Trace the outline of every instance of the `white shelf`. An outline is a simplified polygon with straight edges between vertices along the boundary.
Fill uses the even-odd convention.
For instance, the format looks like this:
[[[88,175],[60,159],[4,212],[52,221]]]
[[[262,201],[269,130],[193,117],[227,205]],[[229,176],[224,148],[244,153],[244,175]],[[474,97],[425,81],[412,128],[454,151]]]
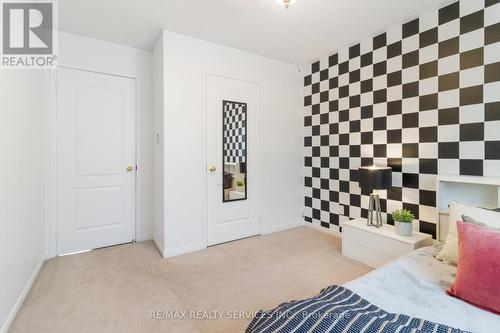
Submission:
[[[436,187],[437,193],[436,197],[438,212],[443,218],[438,217],[438,239],[444,241],[448,232],[449,224],[444,215],[448,215],[448,206],[453,200],[469,206],[492,208],[500,207],[500,177],[465,176],[455,175],[438,175]]]
[[[446,182],[461,183],[476,184],[489,185],[493,185],[500,186],[500,177],[493,177],[471,176],[448,175],[447,175],[439,175],[437,178],[438,181]]]

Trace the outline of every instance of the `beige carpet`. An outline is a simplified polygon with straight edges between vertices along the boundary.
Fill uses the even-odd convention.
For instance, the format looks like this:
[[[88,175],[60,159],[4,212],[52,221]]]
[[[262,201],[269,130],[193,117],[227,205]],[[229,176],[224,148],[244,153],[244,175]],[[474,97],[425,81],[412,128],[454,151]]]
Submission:
[[[151,242],[139,243],[104,249],[76,255],[55,258],[46,262],[11,330],[12,333],[23,332],[189,332],[243,332],[250,319],[243,318],[255,310],[271,308],[285,301],[313,296],[326,286],[345,282],[367,273],[371,268],[343,257],[340,252],[340,239],[307,227],[303,227],[269,235],[255,237],[211,247],[207,250],[163,260]],[[151,311],[159,311],[179,317],[176,319],[151,319]],[[194,315],[200,317],[223,317],[223,319],[188,319]],[[243,317],[235,320],[229,317]]]

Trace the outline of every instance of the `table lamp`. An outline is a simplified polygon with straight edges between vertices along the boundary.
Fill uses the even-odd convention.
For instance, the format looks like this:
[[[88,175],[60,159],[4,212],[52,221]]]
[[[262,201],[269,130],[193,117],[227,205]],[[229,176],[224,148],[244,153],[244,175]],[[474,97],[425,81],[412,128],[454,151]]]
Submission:
[[[359,167],[359,187],[371,192],[370,196],[369,205],[368,219],[367,225],[369,226],[382,227],[382,220],[380,200],[377,190],[384,190],[392,187],[392,167],[383,167],[371,166],[369,167]],[[375,210],[375,223],[373,216]]]

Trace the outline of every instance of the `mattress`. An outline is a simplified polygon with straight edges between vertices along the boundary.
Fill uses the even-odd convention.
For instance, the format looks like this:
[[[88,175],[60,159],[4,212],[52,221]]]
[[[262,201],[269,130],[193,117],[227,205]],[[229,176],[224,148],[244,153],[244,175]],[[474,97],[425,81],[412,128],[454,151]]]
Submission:
[[[500,316],[473,306],[456,298],[447,295],[446,290],[453,282],[456,271],[456,267],[437,260],[433,257],[440,249],[440,245],[422,248],[385,265],[359,278],[343,285],[372,303],[388,312],[404,314],[457,328],[462,330],[481,333],[491,333],[500,326]]]

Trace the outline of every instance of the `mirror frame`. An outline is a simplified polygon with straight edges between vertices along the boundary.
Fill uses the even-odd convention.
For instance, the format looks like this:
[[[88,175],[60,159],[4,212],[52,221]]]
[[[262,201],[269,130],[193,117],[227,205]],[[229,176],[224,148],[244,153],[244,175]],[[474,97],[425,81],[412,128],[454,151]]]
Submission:
[[[241,102],[222,99],[222,104],[222,195],[223,203],[230,202],[234,202],[246,200],[248,199],[248,104],[245,102]],[[225,133],[224,125],[225,115],[225,104],[232,103],[239,104],[244,106],[245,122],[245,138],[244,142],[245,144],[245,148],[244,152],[246,167],[244,179],[245,187],[245,197],[243,198],[228,200],[225,199],[224,192],[225,191],[224,186],[225,161],[225,149],[224,145]]]

